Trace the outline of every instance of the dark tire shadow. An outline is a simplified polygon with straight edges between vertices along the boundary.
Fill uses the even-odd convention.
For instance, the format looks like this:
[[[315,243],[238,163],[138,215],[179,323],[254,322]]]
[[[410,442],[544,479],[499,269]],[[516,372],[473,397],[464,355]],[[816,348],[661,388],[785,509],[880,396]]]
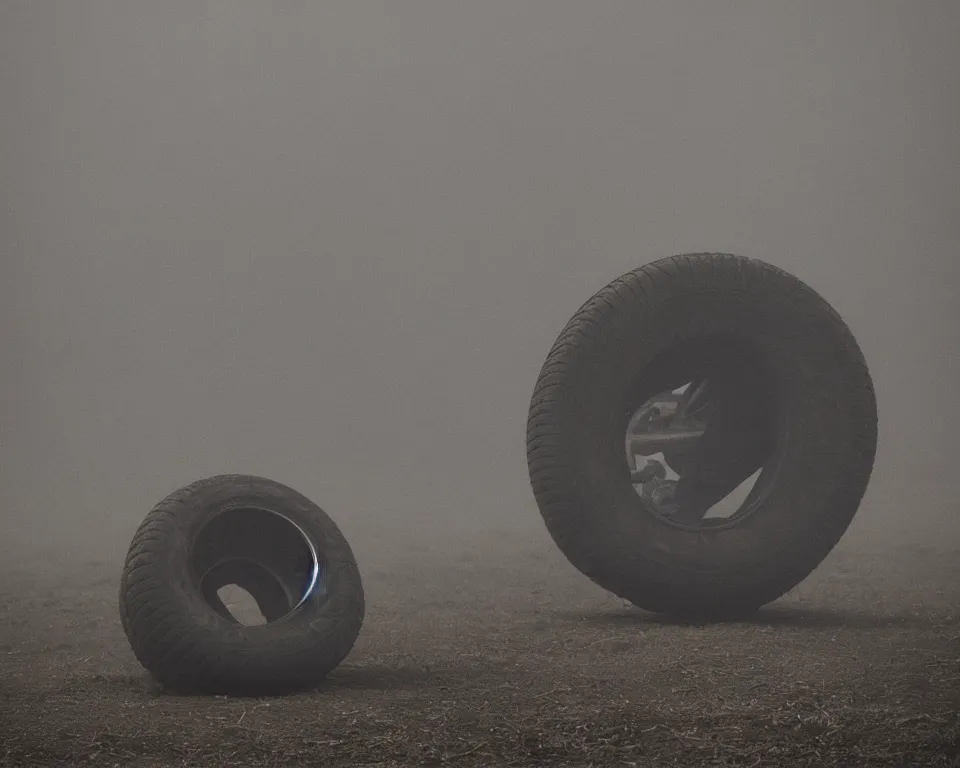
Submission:
[[[596,626],[670,626],[674,627],[749,626],[772,628],[822,629],[837,628],[872,630],[900,626],[904,627],[931,626],[942,622],[931,616],[903,614],[879,614],[837,609],[779,605],[774,605],[760,609],[755,614],[728,620],[702,621],[686,620],[646,612],[639,609],[627,609],[589,613],[560,613],[565,618]]]
[[[443,686],[445,677],[451,677],[442,671],[434,671],[424,667],[404,666],[392,667],[380,664],[368,665],[343,665],[333,670],[315,691],[322,692],[341,690],[360,690],[383,691]]]
[[[249,698],[282,699],[338,691],[387,691],[428,687],[440,687],[459,684],[468,674],[468,670],[448,671],[433,671],[427,668],[408,666],[392,667],[380,664],[365,665],[343,665],[333,670],[321,684],[314,688],[297,690],[263,696],[230,696],[241,699]],[[216,699],[216,695],[168,690],[157,684],[146,671],[133,674],[93,675],[77,680],[77,689],[89,692],[92,688],[133,690],[152,696],[160,696],[184,699]]]

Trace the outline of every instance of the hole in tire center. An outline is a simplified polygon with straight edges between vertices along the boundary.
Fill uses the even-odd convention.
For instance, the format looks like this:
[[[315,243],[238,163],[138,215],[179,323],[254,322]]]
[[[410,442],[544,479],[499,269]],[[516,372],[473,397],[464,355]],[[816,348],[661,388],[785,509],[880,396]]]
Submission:
[[[249,626],[277,621],[308,600],[324,596],[326,587],[324,563],[313,545],[300,528],[284,516],[265,509],[236,508],[222,511],[203,526],[192,548],[191,563],[195,586],[211,609],[227,620]]]
[[[649,509],[658,516],[688,525],[725,523],[738,517],[772,457],[775,440],[770,428],[775,422],[776,391],[763,360],[753,350],[715,345],[712,360],[721,360],[720,367],[702,366],[700,375],[674,378],[686,383],[647,398],[629,417],[625,438],[626,459],[635,490]],[[686,512],[697,506],[700,514],[686,515],[674,497],[682,476],[686,484],[685,499],[695,499]],[[712,433],[707,443],[700,443],[709,426]],[[696,454],[699,462],[695,468],[692,459]],[[690,492],[694,480],[698,490]]]
[[[235,584],[228,584],[217,590],[218,597],[232,617],[239,623],[245,626],[256,626],[265,624],[267,621],[254,597],[247,591]]]
[[[761,475],[763,466],[748,477],[726,496],[709,508],[703,519],[720,521],[731,519],[744,503]],[[663,465],[665,470],[665,482],[670,483],[675,483],[679,481],[679,475],[667,465],[663,453],[658,453],[648,457],[638,457],[639,469],[645,464],[645,459],[650,459]],[[639,496],[644,497],[644,489],[642,484],[635,484],[634,487]],[[653,489],[647,489],[649,493]]]

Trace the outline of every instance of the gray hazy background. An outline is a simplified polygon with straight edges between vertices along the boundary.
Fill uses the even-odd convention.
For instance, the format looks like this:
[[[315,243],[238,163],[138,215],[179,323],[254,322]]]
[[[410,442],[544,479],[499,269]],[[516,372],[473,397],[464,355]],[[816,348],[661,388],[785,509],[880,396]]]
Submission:
[[[480,532],[542,534],[525,473],[524,434],[527,402],[539,368],[563,323],[594,290],[636,265],[680,251],[727,250],[767,259],[808,281],[840,310],[863,346],[879,389],[881,444],[874,481],[857,526],[898,536],[917,524],[931,540],[960,539],[956,450],[960,269],[960,3],[952,0],[570,2],[566,0],[404,2],[6,0],[0,1],[1,337],[0,500],[5,557],[120,552],[148,508],[169,491],[199,477],[227,471],[261,474],[293,485],[326,508],[361,549],[432,533],[435,546],[467,545]]]

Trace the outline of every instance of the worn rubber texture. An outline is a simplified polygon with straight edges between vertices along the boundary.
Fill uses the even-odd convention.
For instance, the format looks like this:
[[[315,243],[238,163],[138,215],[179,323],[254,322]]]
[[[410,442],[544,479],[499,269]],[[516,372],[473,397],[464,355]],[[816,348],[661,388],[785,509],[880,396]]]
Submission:
[[[347,656],[358,636],[364,616],[364,594],[358,567],[350,547],[335,523],[316,505],[292,489],[268,479],[241,475],[223,475],[200,480],[167,496],[146,517],[133,538],[122,572],[120,595],[121,623],[137,659],[165,689],[180,693],[250,696],[282,694],[315,687]],[[297,609],[272,623],[246,627],[217,612],[204,598],[190,566],[191,547],[203,525],[224,510],[248,507],[264,509],[286,516],[305,532],[325,564],[324,590],[317,590]]]
[[[527,431],[528,469],[533,492],[549,533],[573,565],[600,586],[646,610],[694,620],[719,620],[744,615],[783,595],[808,576],[839,541],[856,513],[871,476],[877,443],[877,414],[873,385],[862,354],[848,327],[822,297],[795,277],[762,261],[726,254],[686,254],[657,261],[633,270],[600,290],[577,311],[557,338],[541,371],[530,404]],[[752,502],[752,513],[735,523],[703,528],[675,525],[650,512],[631,485],[623,442],[628,417],[647,398],[690,379],[670,379],[697,356],[722,344],[740,343],[761,358],[775,388],[777,438],[776,459],[757,481],[765,490]]]

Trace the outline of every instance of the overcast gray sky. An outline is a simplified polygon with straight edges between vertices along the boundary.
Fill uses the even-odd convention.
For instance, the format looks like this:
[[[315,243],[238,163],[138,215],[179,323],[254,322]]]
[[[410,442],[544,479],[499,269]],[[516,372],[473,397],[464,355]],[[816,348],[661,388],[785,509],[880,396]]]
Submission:
[[[290,483],[330,510],[348,534],[437,524],[510,526],[539,521],[526,480],[524,433],[527,402],[539,368],[561,325],[594,290],[635,265],[679,251],[724,250],[760,257],[791,270],[826,296],[848,321],[864,348],[878,386],[882,432],[875,486],[905,514],[923,515],[916,489],[956,487],[958,263],[960,256],[960,3],[953,0],[571,2],[567,0],[334,2],[5,0],[0,5],[2,342],[0,491],[5,525],[17,540],[124,540],[161,495],[198,477],[225,471],[251,472]]]

